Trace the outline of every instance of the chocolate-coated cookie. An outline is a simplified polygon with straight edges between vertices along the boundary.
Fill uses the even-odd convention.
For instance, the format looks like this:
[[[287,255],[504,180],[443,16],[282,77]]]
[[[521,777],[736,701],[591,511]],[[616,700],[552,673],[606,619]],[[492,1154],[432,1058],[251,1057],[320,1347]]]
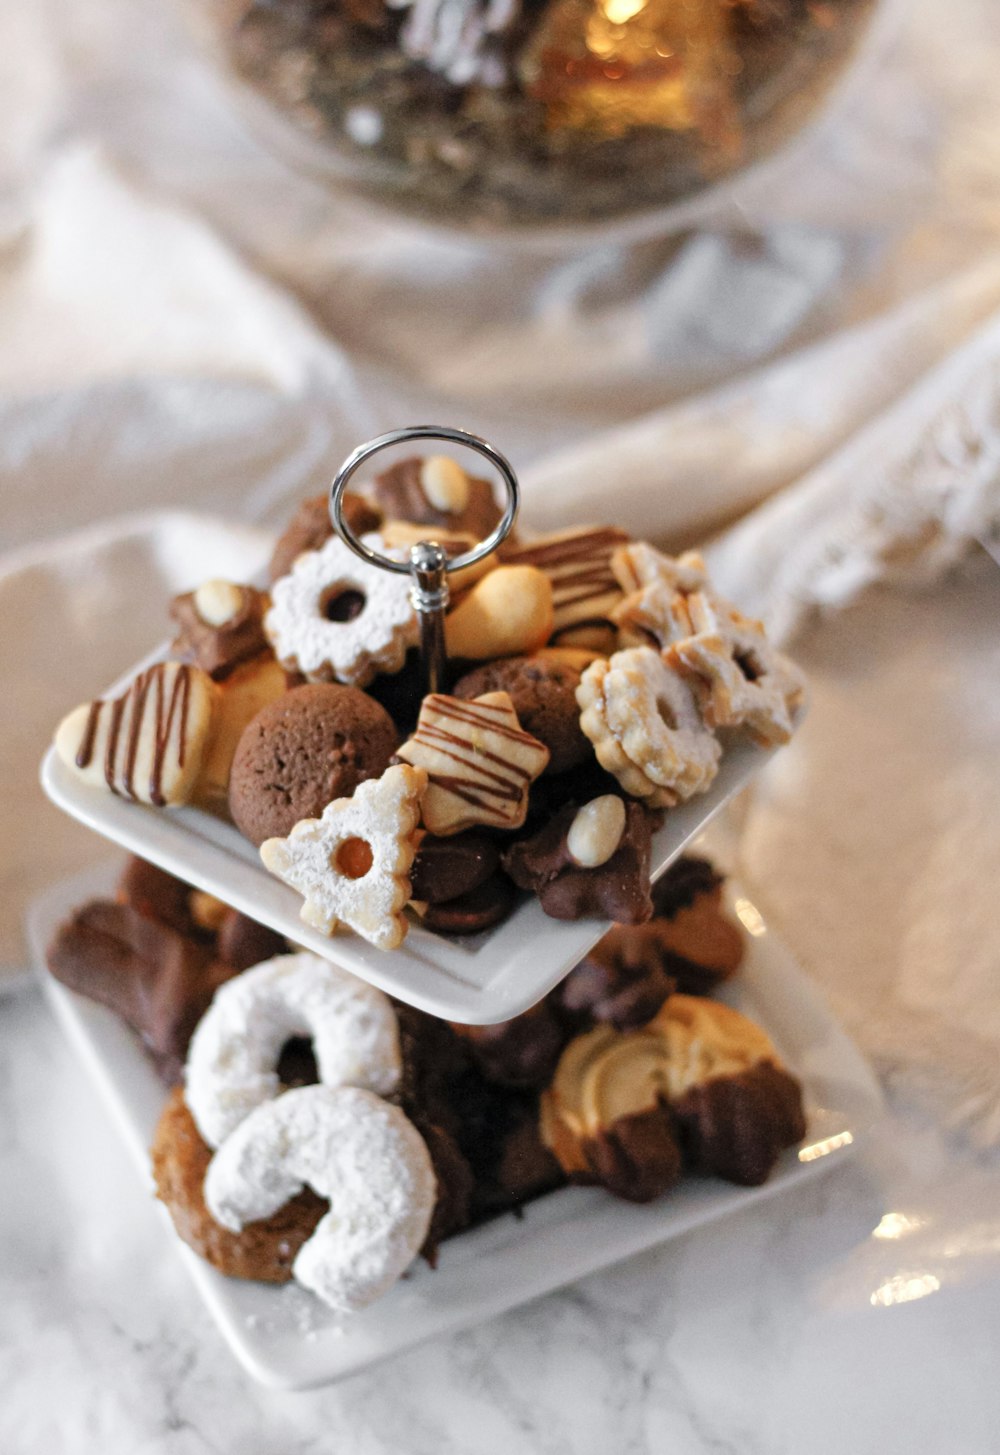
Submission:
[[[411,896],[415,900],[439,905],[479,889],[496,871],[500,863],[500,849],[496,841],[487,834],[473,829],[448,837],[427,834],[422,838],[410,870]]]
[[[509,879],[502,872],[497,872],[481,885],[465,894],[444,903],[429,904],[422,920],[425,927],[441,934],[452,935],[474,934],[495,926],[507,917],[514,907],[516,892]]]
[[[627,924],[639,924],[651,917],[650,875],[652,819],[644,806],[632,799],[624,801],[624,827],[613,854],[595,867],[584,867],[572,859],[569,836],[579,811],[576,804],[567,804],[536,834],[515,843],[502,854],[503,868],[519,887],[536,894],[545,913],[557,919],[573,920],[596,916]]]
[[[495,501],[491,484],[487,480],[466,476],[467,496],[461,509],[454,511],[438,508],[428,496],[423,481],[424,458],[412,457],[395,464],[377,476],[367,490],[367,497],[384,518],[448,528],[453,531],[471,534],[477,542],[487,538],[500,519],[502,511]]]
[[[570,660],[544,653],[539,655],[511,657],[487,663],[465,674],[454,686],[453,696],[471,699],[490,692],[505,691],[510,695],[521,727],[544,744],[551,752],[546,774],[557,774],[576,767],[593,757],[593,748],[579,726],[579,709],[575,695],[582,673]]]
[[[329,496],[325,493],[303,501],[276,544],[269,566],[269,579],[273,582],[290,571],[295,559],[304,551],[318,549],[334,533],[329,513]],[[380,513],[354,493],[345,492],[342,504],[344,519],[355,534],[360,535],[377,529],[381,521]]]
[[[266,706],[245,728],[236,750],[230,778],[229,805],[239,831],[258,846],[271,837],[284,837],[302,819],[319,817],[331,800],[350,796],[361,782],[382,775],[399,743],[396,728],[383,708],[359,689],[335,684],[308,684],[289,691]]]
[[[163,1080],[170,1084],[178,1079],[191,1034],[218,986],[235,974],[234,967],[213,958],[211,946],[186,937],[166,924],[150,918],[127,904],[97,900],[81,906],[60,926],[47,952],[47,965],[53,976],[71,989],[109,1007],[141,1037]]]

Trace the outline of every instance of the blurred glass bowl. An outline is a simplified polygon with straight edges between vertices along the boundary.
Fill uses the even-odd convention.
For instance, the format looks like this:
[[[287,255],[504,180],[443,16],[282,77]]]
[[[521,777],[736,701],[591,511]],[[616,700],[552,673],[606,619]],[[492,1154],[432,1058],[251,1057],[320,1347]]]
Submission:
[[[877,0],[189,0],[218,63],[238,82],[253,123],[292,163],[435,225],[530,236],[658,219],[777,151],[810,121],[850,63],[868,28]]]

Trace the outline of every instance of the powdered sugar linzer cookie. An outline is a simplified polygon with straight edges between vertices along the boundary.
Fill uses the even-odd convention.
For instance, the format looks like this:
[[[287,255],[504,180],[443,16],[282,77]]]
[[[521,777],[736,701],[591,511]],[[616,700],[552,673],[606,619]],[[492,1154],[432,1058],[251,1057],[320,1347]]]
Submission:
[[[384,1096],[397,1090],[402,1067],[397,1018],[391,1003],[382,992],[319,957],[305,952],[273,957],[222,985],[198,1026],[190,1046],[186,1074],[186,1099],[202,1137],[216,1148],[256,1106],[275,1097],[281,1088],[276,1066],[283,1046],[293,1037],[311,1038],[321,1084],[361,1086]]]
[[[256,1108],[222,1144],[209,1166],[204,1185],[206,1203],[214,1219],[235,1233],[246,1224],[269,1217],[307,1187],[330,1201],[330,1210],[300,1250],[292,1267],[295,1278],[338,1312],[349,1313],[365,1307],[388,1291],[416,1256],[427,1235],[437,1195],[437,1184],[428,1148],[403,1111],[365,1090],[312,1085],[288,1091]]]
[[[332,536],[319,550],[302,552],[288,573],[272,586],[272,604],[264,619],[264,630],[284,668],[300,672],[310,681],[337,681],[363,688],[378,672],[391,673],[401,670],[408,648],[416,644],[419,633],[407,577],[367,564],[338,537]],[[379,551],[384,547],[376,534],[362,538]]]
[[[379,948],[392,950],[404,940],[408,927],[403,910],[410,896],[409,872],[416,850],[416,831],[420,816],[420,796],[428,783],[425,771],[404,764],[389,767],[381,777],[361,783],[350,799],[333,800],[318,819],[306,819],[296,824],[287,838],[270,838],[259,849],[266,868],[305,896],[300,918],[323,934],[332,934],[341,921]]]

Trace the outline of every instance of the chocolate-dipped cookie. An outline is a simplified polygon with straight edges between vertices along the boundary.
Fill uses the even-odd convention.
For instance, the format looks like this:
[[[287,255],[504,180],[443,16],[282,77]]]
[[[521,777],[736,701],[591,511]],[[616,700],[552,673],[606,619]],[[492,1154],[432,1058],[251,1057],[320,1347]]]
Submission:
[[[586,805],[567,804],[536,834],[513,845],[503,854],[503,868],[520,888],[535,892],[545,913],[560,919],[572,920],[588,917],[601,917],[623,923],[641,923],[651,916],[650,877],[652,818],[640,803],[613,795],[604,795]]]

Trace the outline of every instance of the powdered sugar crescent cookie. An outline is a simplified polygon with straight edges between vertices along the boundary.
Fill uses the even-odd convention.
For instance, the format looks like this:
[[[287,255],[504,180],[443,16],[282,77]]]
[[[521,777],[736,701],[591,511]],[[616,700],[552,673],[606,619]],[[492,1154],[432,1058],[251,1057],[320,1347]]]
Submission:
[[[667,664],[655,649],[645,646],[620,652],[611,657],[603,685],[606,720],[631,762],[654,783],[685,799],[706,790],[717,773],[722,748],[710,729],[706,727],[693,692],[678,671]]]
[[[330,1209],[297,1254],[292,1269],[295,1279],[340,1313],[351,1313],[368,1305],[389,1290],[417,1255],[428,1233],[437,1196],[437,1183],[427,1145],[403,1111],[364,1089],[310,1085],[294,1089],[257,1107],[222,1144],[209,1165],[204,1184],[205,1201],[212,1216],[225,1228],[239,1233],[246,1224],[270,1217],[307,1187],[330,1201]]]
[[[686,594],[708,587],[708,578],[704,560],[698,552],[690,551],[674,558],[659,551],[647,542],[630,542],[616,548],[611,556],[610,563],[612,572],[623,592],[628,595],[657,581],[672,590]]]
[[[157,806],[186,803],[191,797],[212,732],[217,706],[218,690],[208,675],[196,666],[171,661],[158,663],[138,674],[117,698],[96,700],[75,709],[58,726],[54,744],[59,758],[85,783],[105,788],[119,797]]]
[[[271,872],[305,896],[300,918],[322,933],[330,935],[341,922],[381,949],[394,949],[405,937],[408,926],[402,911],[410,896],[409,872],[416,850],[421,795],[428,779],[424,770],[404,764],[389,767],[380,778],[361,782],[350,799],[338,799],[328,804],[320,818],[300,820],[286,838],[271,838],[260,846],[261,859]]]
[[[666,657],[693,676],[703,686],[705,719],[715,726],[744,726],[767,745],[788,742],[794,729],[793,714],[805,697],[805,680],[793,663],[768,642],[762,623],[744,616],[729,604],[704,590],[687,597],[693,635],[668,647]]]
[[[643,799],[650,808],[669,808],[676,804],[678,796],[664,786],[658,785],[639,768],[626,753],[619,738],[610,726],[607,716],[604,686],[612,659],[596,659],[584,672],[576,694],[578,704],[581,710],[580,727],[592,743],[599,762],[609,772],[615,776],[622,787],[631,796]]]
[[[272,585],[272,606],[264,618],[264,630],[284,668],[302,673],[309,681],[336,681],[362,687],[380,672],[391,673],[401,670],[407,650],[418,640],[418,624],[410,599],[408,577],[372,566],[357,556],[339,537],[333,536],[317,550],[304,552],[296,559],[290,572]],[[381,538],[374,534],[363,539],[381,549]]]
[[[255,966],[221,986],[191,1039],[186,1068],[186,1101],[204,1140],[215,1148],[261,1103],[273,1099],[281,1090],[277,1067],[282,1047],[295,1036],[311,1039],[321,1084],[329,1086],[358,1085],[385,1097],[397,1090],[402,1072],[398,1020],[387,995],[316,955],[306,953],[280,955]]]

